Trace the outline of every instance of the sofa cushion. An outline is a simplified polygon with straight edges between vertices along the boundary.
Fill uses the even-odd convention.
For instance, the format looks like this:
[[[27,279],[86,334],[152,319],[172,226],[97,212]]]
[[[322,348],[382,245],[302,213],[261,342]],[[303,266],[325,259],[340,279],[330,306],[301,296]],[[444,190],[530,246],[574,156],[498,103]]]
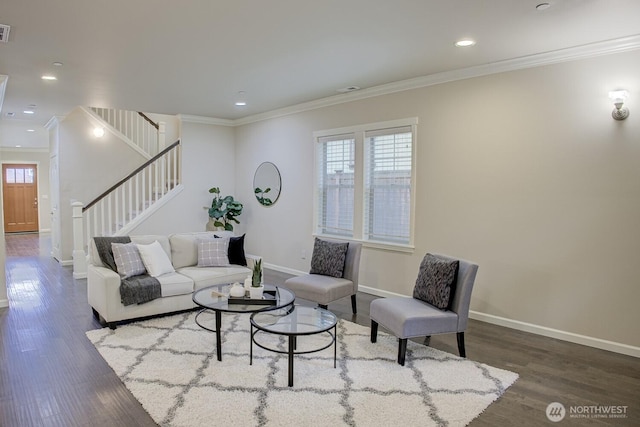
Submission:
[[[136,244],[145,267],[149,275],[153,277],[157,277],[167,273],[171,273],[175,271],[167,254],[157,240],[152,243],[147,245],[143,244]]]
[[[453,295],[459,265],[459,261],[443,260],[431,254],[427,253],[421,263],[419,272],[414,289],[413,297],[426,302],[440,309],[445,310],[449,308],[451,296]]]
[[[185,267],[177,270],[177,272],[193,280],[194,284],[194,290],[197,290],[207,286],[222,284],[228,284],[236,282],[243,282],[246,277],[251,274],[251,270],[246,267],[234,265],[230,265],[229,267],[208,267],[204,268],[195,266]]]
[[[151,244],[156,241],[159,243],[162,248],[171,261],[171,255],[172,255],[170,242],[168,236],[164,235],[131,235],[130,238],[133,243],[147,245]]]
[[[172,257],[172,261],[174,268],[178,269],[184,267],[197,265],[198,259],[197,240],[202,239],[213,239],[215,236],[213,232],[195,232],[193,233],[176,233],[169,236],[170,245],[170,249]]]
[[[131,242],[132,243],[111,243],[113,256],[119,275],[123,278],[144,274],[146,271],[145,267],[136,244]]]
[[[179,295],[190,294],[193,292],[194,284],[193,280],[176,272],[168,273],[157,277],[161,287],[162,297],[166,297]]]
[[[324,275],[334,277],[342,277],[348,248],[348,242],[345,243],[328,241],[316,238],[314,243],[314,247],[311,262],[311,268],[310,273]]]
[[[222,267],[229,266],[228,247],[229,249],[229,239],[225,238],[221,239],[197,239],[198,261],[197,267]]]

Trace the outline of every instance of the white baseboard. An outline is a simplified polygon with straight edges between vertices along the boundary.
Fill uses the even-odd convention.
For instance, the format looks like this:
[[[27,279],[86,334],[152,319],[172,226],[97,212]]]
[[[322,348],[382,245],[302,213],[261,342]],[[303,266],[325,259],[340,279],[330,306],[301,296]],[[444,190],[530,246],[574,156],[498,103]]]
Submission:
[[[488,323],[506,327],[543,336],[592,347],[640,358],[640,347],[633,346],[625,344],[573,333],[520,321],[475,311],[471,310],[469,316],[470,318]],[[408,296],[400,294],[370,287],[360,284],[358,288],[362,292],[381,297],[391,297]],[[265,267],[278,271],[290,274],[297,275],[306,274],[306,272],[302,272],[284,267],[277,266],[265,263]]]
[[[59,262],[61,266],[67,267],[68,266],[73,266],[73,260],[60,260]]]
[[[637,347],[625,344],[573,333],[520,321],[474,311],[470,311],[470,318],[481,321],[522,331],[583,345],[627,355],[640,358],[640,347]]]
[[[75,273],[74,271],[73,276],[73,278],[76,279],[86,279],[87,277],[87,273]]]
[[[264,263],[263,266],[265,268],[284,273],[289,274],[296,276],[301,275],[309,273],[307,272],[301,271],[289,268],[271,264],[267,263]]]
[[[0,299],[0,308],[4,308],[9,307],[9,300],[7,299]]]

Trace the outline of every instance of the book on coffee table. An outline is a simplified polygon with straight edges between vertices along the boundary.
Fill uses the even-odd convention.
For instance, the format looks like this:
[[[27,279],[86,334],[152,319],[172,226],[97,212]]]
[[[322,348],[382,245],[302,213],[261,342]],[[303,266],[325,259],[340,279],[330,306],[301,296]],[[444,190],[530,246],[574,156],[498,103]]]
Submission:
[[[259,305],[276,305],[277,301],[275,291],[273,293],[264,291],[262,299],[253,299],[248,296],[238,297],[228,296],[228,303],[231,304]]]

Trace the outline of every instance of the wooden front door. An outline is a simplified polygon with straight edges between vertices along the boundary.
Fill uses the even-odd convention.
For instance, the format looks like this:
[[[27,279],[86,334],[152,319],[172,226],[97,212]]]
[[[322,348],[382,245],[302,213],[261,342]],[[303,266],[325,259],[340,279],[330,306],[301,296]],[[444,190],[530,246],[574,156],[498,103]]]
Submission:
[[[4,164],[2,169],[3,181],[4,232],[29,232],[38,231],[39,228],[38,219],[37,169],[35,164]]]

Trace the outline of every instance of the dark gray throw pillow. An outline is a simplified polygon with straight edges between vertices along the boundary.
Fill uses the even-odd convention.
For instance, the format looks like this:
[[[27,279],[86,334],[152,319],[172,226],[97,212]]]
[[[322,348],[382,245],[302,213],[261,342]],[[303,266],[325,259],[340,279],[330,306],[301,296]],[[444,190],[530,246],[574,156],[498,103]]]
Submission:
[[[314,247],[311,262],[311,268],[310,273],[335,277],[342,277],[345,263],[348,246],[348,242],[342,243],[323,240],[316,238],[314,243]]]
[[[451,298],[455,291],[455,287],[459,265],[459,261],[450,261],[441,259],[431,254],[427,253],[421,262],[419,274],[414,288],[413,297],[426,302],[440,309],[445,310],[450,309]]]

